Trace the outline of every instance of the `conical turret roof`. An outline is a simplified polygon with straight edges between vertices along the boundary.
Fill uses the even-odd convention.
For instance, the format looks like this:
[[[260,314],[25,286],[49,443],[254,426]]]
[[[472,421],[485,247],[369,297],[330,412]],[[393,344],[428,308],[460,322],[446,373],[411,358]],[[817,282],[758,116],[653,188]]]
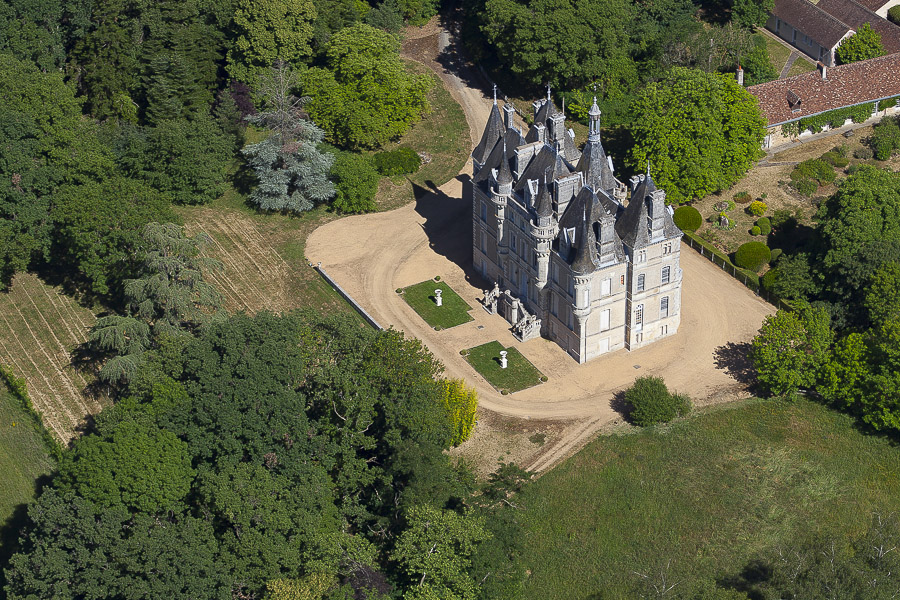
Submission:
[[[539,193],[534,205],[535,207],[535,211],[538,217],[547,218],[551,217],[553,213],[552,199],[552,195],[549,188],[549,183],[545,174],[544,180],[539,185]]]
[[[585,205],[582,220],[576,240],[578,245],[572,265],[572,271],[577,274],[587,274],[593,272],[598,267],[598,261],[596,237],[594,233],[592,224],[589,218],[589,207]]]
[[[471,156],[479,163],[484,163],[487,156],[495,146],[498,140],[504,135],[505,131],[499,109],[496,103],[492,105],[491,112],[480,142],[473,151]]]

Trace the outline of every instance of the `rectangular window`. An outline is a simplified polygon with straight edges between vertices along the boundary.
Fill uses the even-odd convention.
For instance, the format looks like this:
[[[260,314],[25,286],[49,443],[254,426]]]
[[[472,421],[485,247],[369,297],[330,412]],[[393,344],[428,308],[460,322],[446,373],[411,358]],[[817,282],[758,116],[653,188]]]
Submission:
[[[637,284],[636,291],[641,292],[645,290],[645,275],[643,274],[639,274],[637,280]]]
[[[668,317],[669,313],[669,297],[662,297],[660,301],[660,318]]]
[[[639,252],[638,250],[637,261],[635,262],[641,263],[646,262],[646,250],[640,250]]]
[[[517,236],[513,233],[511,240],[511,247],[512,247],[514,254],[517,250],[518,246],[517,240]]]
[[[625,285],[625,276],[623,273],[620,278],[620,285]]]
[[[532,252],[532,263],[533,267],[537,267],[538,265],[538,255],[536,250]]]
[[[670,282],[671,268],[670,266],[665,266],[662,270],[662,284],[666,284]]]
[[[601,312],[600,326],[600,330],[603,331],[608,330],[610,326],[610,310],[606,309]]]
[[[485,222],[487,221],[487,203],[483,201],[481,203],[481,220]]]
[[[643,304],[637,306],[635,310],[634,327],[635,331],[639,331],[642,329],[643,321]]]
[[[485,232],[481,232],[480,239],[480,245],[482,253],[486,252],[486,239],[487,237]]]
[[[601,287],[601,296],[606,296],[610,295],[611,291],[611,277],[606,279],[602,280]]]
[[[569,295],[574,297],[574,279],[575,278],[570,275],[567,276],[568,289],[568,293]]]
[[[574,331],[574,315],[573,310],[571,306],[567,306],[566,313],[567,311],[567,324],[569,329]]]
[[[558,284],[559,282],[559,269],[557,263],[553,262],[551,265],[552,278],[553,282]]]
[[[662,336],[667,335],[668,331],[668,325],[662,325],[660,329],[660,335]]]
[[[556,294],[552,292],[551,297],[551,301],[550,305],[552,316],[558,316],[558,298]]]

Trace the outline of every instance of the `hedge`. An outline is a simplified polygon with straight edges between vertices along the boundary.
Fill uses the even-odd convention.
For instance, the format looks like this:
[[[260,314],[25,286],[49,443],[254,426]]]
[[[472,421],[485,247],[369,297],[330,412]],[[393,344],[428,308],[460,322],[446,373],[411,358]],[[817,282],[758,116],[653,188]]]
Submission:
[[[825,126],[836,128],[842,126],[849,117],[855,123],[862,123],[871,117],[874,113],[874,103],[865,103],[860,105],[842,108],[815,115],[782,125],[782,133],[787,136],[796,136],[807,130],[818,133],[824,130]]]
[[[376,153],[374,157],[375,166],[379,173],[386,176],[390,176],[408,174],[416,172],[421,164],[421,159],[415,151],[409,148],[402,147],[395,150]]]
[[[737,265],[750,270],[754,272],[758,272],[762,266],[768,263],[771,259],[771,251],[764,243],[755,241],[748,242],[740,246],[735,254],[735,262]]]
[[[900,25],[900,6],[894,6],[889,9],[887,15],[888,20],[896,24]]]
[[[681,206],[674,211],[673,219],[676,225],[683,231],[696,231],[702,224],[702,215],[696,208],[689,206]]]

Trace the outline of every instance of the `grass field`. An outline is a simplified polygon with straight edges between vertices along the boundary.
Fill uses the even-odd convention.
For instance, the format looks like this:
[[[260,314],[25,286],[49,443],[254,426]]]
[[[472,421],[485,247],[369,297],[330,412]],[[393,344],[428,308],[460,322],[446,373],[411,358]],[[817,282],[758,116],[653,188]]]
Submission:
[[[473,309],[462,298],[445,283],[440,281],[429,280],[403,289],[402,294],[405,301],[432,327],[444,329],[456,326],[473,320],[473,317],[468,313]],[[442,306],[437,306],[434,292],[439,288],[442,292]]]
[[[495,341],[469,349],[466,359],[485,379],[499,391],[505,391],[512,393],[540,384],[542,373],[516,349],[512,347],[506,349],[499,342]],[[501,350],[506,350],[508,363],[506,369],[501,369],[499,358]]]
[[[99,412],[104,404],[102,399],[85,395],[84,391],[89,382],[83,374],[70,367],[70,351],[86,339],[88,330],[95,321],[94,315],[57,289],[46,285],[32,274],[23,273],[17,275],[9,292],[0,294],[0,362],[12,368],[16,376],[24,378],[35,407],[43,416],[45,426],[62,442],[68,442],[87,415]]]
[[[850,418],[805,400],[794,403],[752,400],[740,404],[723,406],[662,428],[602,437],[531,485],[518,497],[526,524],[526,566],[530,571],[525,599],[638,598],[632,588],[641,572],[658,570],[671,560],[670,575],[682,590],[700,578],[717,579],[736,574],[755,557],[778,546],[786,549],[808,534],[821,534],[840,543],[866,532],[875,511],[900,512],[900,450],[888,440],[859,432]]]
[[[55,465],[39,429],[33,418],[3,384],[0,384],[0,474],[0,558],[0,569],[4,566],[12,550],[21,527],[21,521],[24,516],[24,506],[34,497],[36,481],[42,476],[49,474]],[[0,590],[0,598],[4,596]]]

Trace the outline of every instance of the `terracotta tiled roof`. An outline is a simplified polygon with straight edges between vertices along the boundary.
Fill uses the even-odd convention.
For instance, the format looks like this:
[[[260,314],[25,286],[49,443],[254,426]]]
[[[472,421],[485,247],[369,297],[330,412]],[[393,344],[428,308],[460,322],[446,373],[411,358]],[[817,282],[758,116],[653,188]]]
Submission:
[[[773,13],[776,17],[789,24],[803,33],[811,37],[822,46],[830,49],[837,45],[852,28],[843,22],[821,10],[807,0],[775,0]]]
[[[830,15],[857,31],[865,23],[870,23],[872,29],[878,33],[888,54],[900,52],[900,27],[888,21],[854,0],[818,0],[816,7],[826,12]]]
[[[819,70],[789,78],[776,80],[748,87],[748,91],[758,98],[760,109],[770,126],[843,107],[900,95],[900,53],[826,69],[827,79],[822,79]]]

